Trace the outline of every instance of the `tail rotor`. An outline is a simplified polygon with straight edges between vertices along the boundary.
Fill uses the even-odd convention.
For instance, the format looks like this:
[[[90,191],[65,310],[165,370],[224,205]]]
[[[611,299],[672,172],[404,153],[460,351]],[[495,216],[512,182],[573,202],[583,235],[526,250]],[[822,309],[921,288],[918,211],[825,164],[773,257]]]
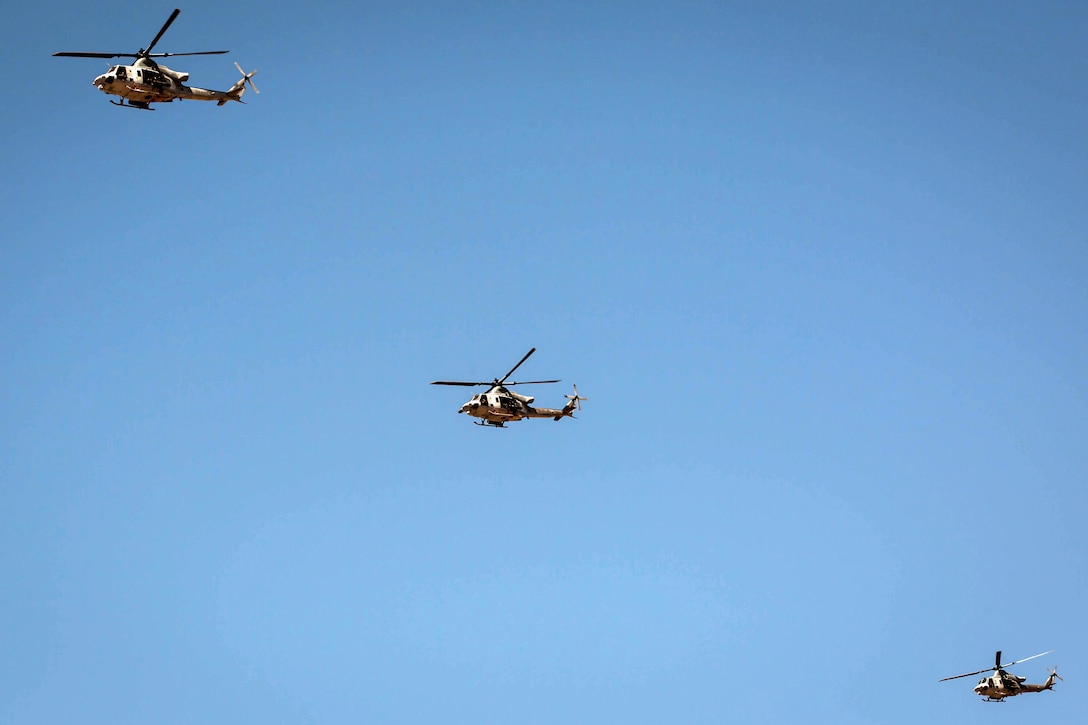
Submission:
[[[235,64],[236,67],[243,76],[242,83],[247,83],[253,89],[254,93],[259,94],[259,91],[251,79],[259,71],[255,70],[247,74],[236,61]]]
[[[564,417],[574,417],[572,412],[576,409],[581,411],[581,402],[589,399],[579,396],[576,385],[574,387],[574,395],[567,395],[565,396],[569,401],[560,412],[552,419],[557,421]]]
[[[1054,679],[1065,681],[1061,676],[1057,674],[1057,670],[1056,665],[1054,668],[1046,670],[1050,673],[1047,683],[1047,688],[1050,689],[1053,687],[1053,683]]]
[[[571,401],[566,407],[575,407],[581,412],[581,401],[585,401],[589,399],[587,398],[579,396],[576,385],[574,385],[574,395],[566,395],[565,397]]]

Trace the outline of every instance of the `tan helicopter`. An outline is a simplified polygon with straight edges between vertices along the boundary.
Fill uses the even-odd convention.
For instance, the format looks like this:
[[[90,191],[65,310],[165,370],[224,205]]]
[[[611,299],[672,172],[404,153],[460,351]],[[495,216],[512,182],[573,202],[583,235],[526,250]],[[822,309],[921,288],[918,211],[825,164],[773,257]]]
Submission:
[[[572,417],[575,409],[581,410],[581,402],[588,399],[579,396],[575,385],[573,395],[565,395],[570,401],[561,409],[537,408],[531,407],[535,397],[526,396],[510,391],[509,387],[520,385],[554,383],[561,382],[557,380],[514,382],[505,382],[536,350],[535,346],[504,376],[488,382],[432,381],[431,385],[470,386],[490,386],[486,392],[475,395],[459,409],[458,413],[465,413],[483,420],[475,424],[503,428],[506,422],[515,421],[527,418],[551,418],[556,421],[564,417]]]
[[[940,682],[990,672],[995,674],[983,677],[974,688],[975,693],[991,702],[998,702],[1010,697],[1026,693],[1033,693],[1053,689],[1055,679],[1062,680],[1057,674],[1056,669],[1048,670],[1050,674],[1044,684],[1031,684],[1025,682],[1026,678],[1007,673],[1004,668],[1049,654],[1054,650],[1050,650],[1027,658],[1002,665],[1000,661],[1001,657],[1001,651],[996,652],[994,667],[941,679]]]
[[[247,73],[235,62],[243,77],[227,91],[218,91],[183,85],[189,78],[189,73],[173,70],[157,63],[152,59],[172,56],[224,54],[230,51],[212,51],[185,53],[152,53],[151,51],[180,13],[180,9],[175,9],[148,47],[133,53],[54,52],[55,57],[74,57],[107,58],[132,57],[137,59],[130,65],[115,65],[94,79],[93,84],[106,94],[120,96],[122,101],[109,101],[115,105],[153,111],[149,104],[186,100],[216,101],[221,107],[228,101],[241,101],[247,82],[256,94],[260,92],[250,79],[257,71]]]

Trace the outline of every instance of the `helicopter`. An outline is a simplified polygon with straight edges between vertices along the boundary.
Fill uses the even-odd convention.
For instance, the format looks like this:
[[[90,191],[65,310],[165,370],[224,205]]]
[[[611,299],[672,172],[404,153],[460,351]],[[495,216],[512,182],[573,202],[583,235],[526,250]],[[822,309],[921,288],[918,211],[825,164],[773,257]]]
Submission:
[[[226,91],[218,91],[183,85],[189,78],[189,73],[172,69],[157,63],[152,59],[176,56],[226,54],[225,50],[184,53],[151,53],[153,48],[180,13],[180,9],[175,9],[166,22],[148,46],[132,53],[56,52],[53,57],[115,58],[130,57],[137,59],[130,65],[113,65],[103,74],[94,79],[93,85],[106,94],[121,97],[120,101],[109,100],[113,105],[152,111],[150,104],[186,100],[216,101],[220,107],[228,101],[241,101],[247,83],[255,93],[260,93],[251,79],[258,71],[246,73],[236,62],[235,65],[242,74],[242,78]]]
[[[523,382],[505,382],[536,350],[535,346],[512,368],[501,378],[496,378],[488,382],[432,381],[431,385],[470,386],[489,386],[486,392],[475,395],[457,411],[481,419],[476,425],[504,428],[506,422],[521,420],[527,418],[551,418],[557,422],[564,417],[573,417],[574,409],[581,410],[581,402],[589,399],[579,396],[576,385],[573,394],[564,396],[570,401],[561,409],[539,408],[531,407],[535,397],[521,395],[508,389],[516,385],[556,383],[560,380],[529,381]]]
[[[1026,678],[1014,675],[1005,671],[1005,668],[1017,664],[1049,654],[1054,650],[1050,650],[1027,658],[1001,665],[1001,651],[996,652],[994,667],[941,679],[940,681],[951,680],[983,673],[993,672],[994,674],[982,678],[974,688],[974,692],[989,702],[1000,702],[1006,698],[1026,693],[1033,693],[1053,689],[1055,679],[1062,680],[1055,668],[1048,670],[1050,674],[1044,684],[1031,684],[1025,682]]]

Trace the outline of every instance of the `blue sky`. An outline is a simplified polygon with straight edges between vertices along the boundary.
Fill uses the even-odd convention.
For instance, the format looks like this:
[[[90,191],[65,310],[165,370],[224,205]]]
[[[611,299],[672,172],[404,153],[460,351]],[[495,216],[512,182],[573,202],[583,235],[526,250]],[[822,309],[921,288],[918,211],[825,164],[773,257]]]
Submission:
[[[132,52],[148,43],[174,7],[61,3],[7,8],[2,31],[9,101],[1,108],[5,238],[0,255],[0,722],[1040,722],[1084,719],[1086,570],[1088,184],[1086,10],[1080,3],[501,3],[188,4],[156,49],[172,52],[230,49],[232,55],[169,59],[198,86],[225,89],[237,79],[232,60],[260,71],[246,104],[169,103],[151,113],[114,109],[91,84],[105,61],[49,57],[56,50]],[[554,406],[574,382],[589,400],[578,419],[481,430],[455,412],[472,390],[427,386],[431,379],[490,379],[536,348],[518,375],[564,382],[523,390]],[[998,648],[1010,658],[1057,650],[1014,670],[1038,683],[1053,664],[1067,680],[1054,691],[984,707],[966,680],[937,684],[938,678],[987,666]]]

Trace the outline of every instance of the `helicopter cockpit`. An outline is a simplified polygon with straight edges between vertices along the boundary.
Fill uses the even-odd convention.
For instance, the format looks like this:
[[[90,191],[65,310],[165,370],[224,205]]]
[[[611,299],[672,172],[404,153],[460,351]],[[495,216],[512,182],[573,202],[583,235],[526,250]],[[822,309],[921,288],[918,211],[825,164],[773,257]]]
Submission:
[[[93,80],[92,84],[100,89],[107,85],[111,85],[118,78],[119,72],[122,80],[126,78],[123,66],[112,66],[103,74],[98,76]]]
[[[94,85],[101,86],[103,83],[110,84],[116,81],[124,82],[129,80],[130,76],[129,67],[124,65],[115,65],[109,67],[107,71],[95,79]]]
[[[162,66],[156,68],[135,66],[116,65],[108,68],[105,74],[98,76],[93,84],[100,87],[104,84],[110,84],[118,80],[123,82],[130,81],[155,86],[169,84]],[[169,75],[183,81],[188,78],[188,74],[170,71]]]

